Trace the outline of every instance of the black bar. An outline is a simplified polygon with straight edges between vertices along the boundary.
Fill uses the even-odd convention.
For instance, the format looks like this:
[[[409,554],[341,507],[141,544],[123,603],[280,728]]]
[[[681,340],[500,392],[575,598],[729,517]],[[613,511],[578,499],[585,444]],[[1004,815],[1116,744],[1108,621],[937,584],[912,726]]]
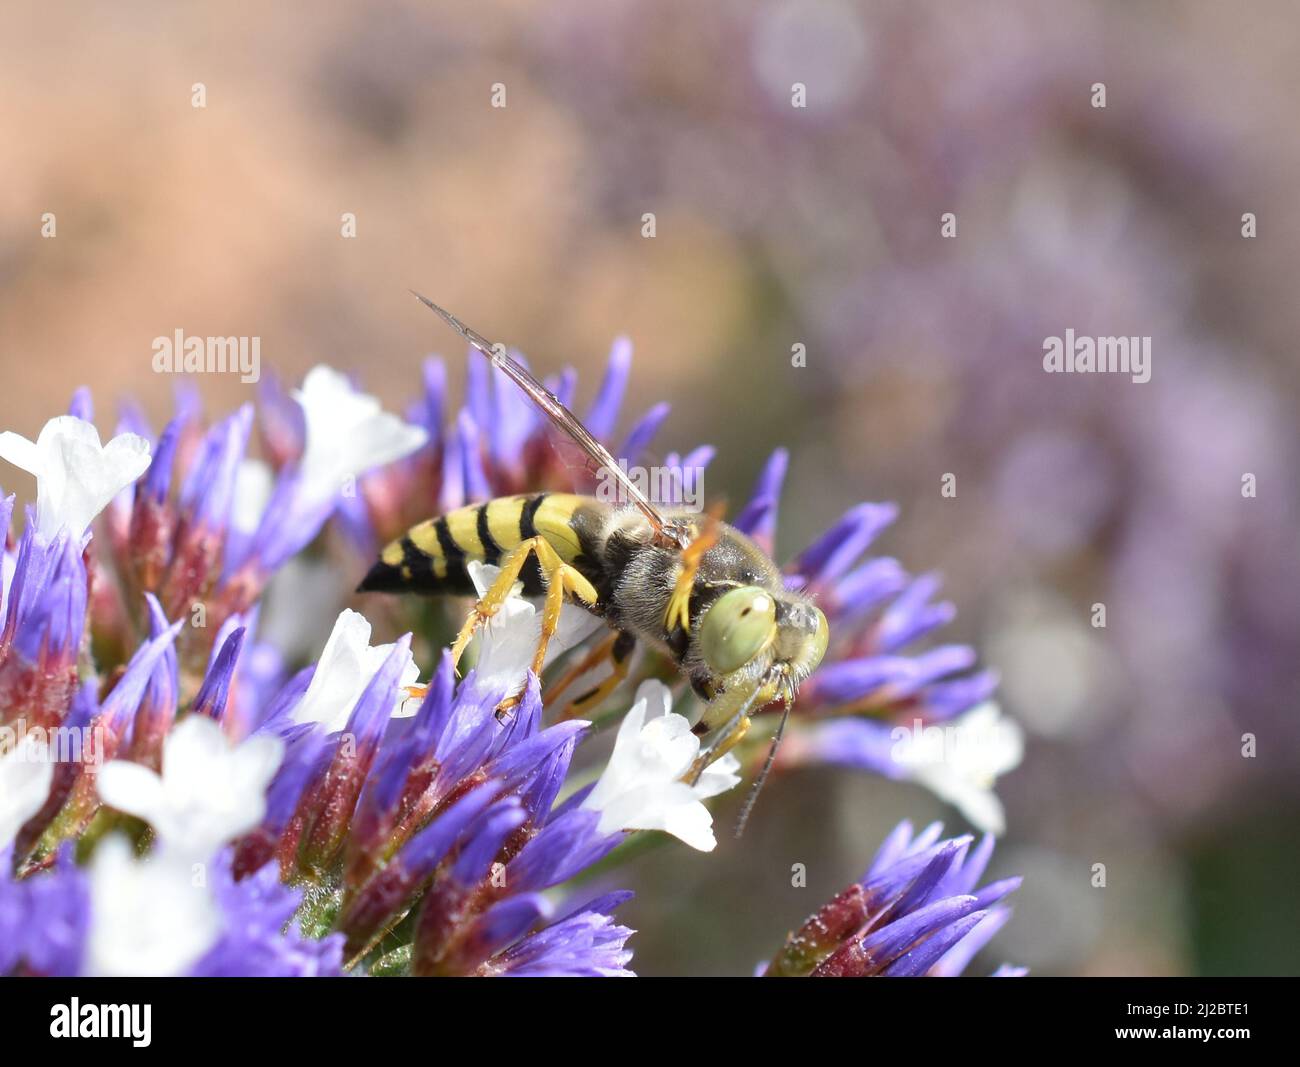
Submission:
[[[1278,979],[986,979],[829,981],[726,979],[644,979],[620,982],[583,981],[377,980],[343,979],[72,980],[0,979],[5,1015],[6,1062],[23,1063],[22,1052],[63,1051],[57,1046],[111,1044],[131,1053],[201,1051],[206,1058],[227,1053],[245,1056],[284,1048],[300,1058],[318,1052],[338,1064],[353,1054],[371,1060],[454,1058],[459,1047],[477,1048],[474,1058],[508,1054],[525,1064],[532,1056],[599,1058],[612,1062],[675,1048],[682,1054],[710,1047],[730,1059],[748,1043],[791,1040],[809,1054],[824,1046],[858,1050],[863,1059],[892,1049],[895,1057],[911,1048],[925,1060],[947,1048],[975,1055],[1055,1050],[1072,1056],[1080,1050],[1156,1044],[1168,1050],[1278,1045],[1294,1030],[1294,983]],[[147,1037],[55,1037],[51,1031],[69,1025],[74,997],[82,1027],[128,1018],[122,1010],[105,1016],[100,1005],[135,1005],[138,1024],[149,1006]]]

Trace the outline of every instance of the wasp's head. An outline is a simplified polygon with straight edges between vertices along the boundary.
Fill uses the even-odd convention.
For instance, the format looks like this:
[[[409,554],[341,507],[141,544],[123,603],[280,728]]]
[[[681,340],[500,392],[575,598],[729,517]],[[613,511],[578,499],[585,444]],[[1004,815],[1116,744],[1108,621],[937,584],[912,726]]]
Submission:
[[[710,676],[704,688],[710,698],[720,692],[734,699],[722,699],[708,717],[710,729],[743,694],[745,699],[752,697],[755,709],[778,698],[792,704],[797,687],[819,665],[828,645],[829,629],[824,613],[809,599],[797,593],[782,591],[777,593],[760,586],[741,586],[728,590],[711,605],[697,627],[696,646],[698,657]]]

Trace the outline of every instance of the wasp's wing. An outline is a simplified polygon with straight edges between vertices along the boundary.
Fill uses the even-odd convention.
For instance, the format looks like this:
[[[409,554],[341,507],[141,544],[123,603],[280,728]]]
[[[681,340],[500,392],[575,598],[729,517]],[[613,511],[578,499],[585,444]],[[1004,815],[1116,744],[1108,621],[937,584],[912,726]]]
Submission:
[[[598,477],[612,478],[618,482],[622,493],[650,523],[657,537],[676,541],[667,521],[645,495],[627,476],[609,451],[595,439],[577,417],[526,368],[509,356],[504,345],[492,343],[450,313],[412,289],[412,294],[460,334],[476,349],[489,358],[492,364],[515,383],[581,453],[581,460],[574,465],[584,467]]]

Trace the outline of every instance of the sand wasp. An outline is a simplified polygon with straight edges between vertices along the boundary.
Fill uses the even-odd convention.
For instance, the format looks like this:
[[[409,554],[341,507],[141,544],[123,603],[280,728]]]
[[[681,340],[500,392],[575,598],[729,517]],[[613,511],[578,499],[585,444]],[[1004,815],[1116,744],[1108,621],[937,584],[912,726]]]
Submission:
[[[719,519],[652,503],[580,421],[500,344],[494,344],[422,295],[413,293],[522,389],[600,475],[617,480],[625,506],[606,503],[593,496],[548,492],[511,496],[461,508],[417,525],[387,546],[357,589],[364,592],[474,595],[466,564],[478,561],[499,566],[499,575],[471,612],[451,649],[457,662],[477,628],[496,614],[518,580],[527,596],[545,596],[540,643],[532,665],[539,675],[566,596],[602,619],[613,632],[567,672],[564,685],[609,660],[614,669],[600,684],[568,705],[565,716],[578,715],[600,703],[625,677],[637,640],[672,657],[706,707],[693,732],[714,737],[691,770],[695,776],[745,737],[753,713],[779,699],[787,715],[799,684],[818,666],[828,645],[828,623],[822,611],[807,597],[784,587],[781,571],[754,542]],[[762,782],[785,725],[784,714],[758,784]]]

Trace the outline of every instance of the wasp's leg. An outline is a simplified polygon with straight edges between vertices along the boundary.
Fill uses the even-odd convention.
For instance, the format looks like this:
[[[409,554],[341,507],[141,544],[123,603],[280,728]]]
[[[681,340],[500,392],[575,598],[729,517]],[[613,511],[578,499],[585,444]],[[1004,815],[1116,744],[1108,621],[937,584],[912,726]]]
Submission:
[[[560,692],[578,678],[606,660],[611,664],[611,672],[594,686],[571,701],[561,710],[558,721],[581,717],[597,706],[626,679],[635,645],[635,638],[631,633],[617,632],[599,644],[564,676],[548,694],[547,703],[553,694]]]
[[[579,571],[564,562],[544,538],[536,537],[534,548],[547,585],[546,599],[543,606],[541,635],[532,665],[533,673],[540,677],[545,663],[545,656],[549,642],[558,628],[565,592],[569,593],[589,606],[594,606],[598,598],[597,591]]]
[[[530,555],[536,555],[547,590],[543,612],[541,640],[533,662],[533,670],[540,675],[547,646],[557,627],[564,594],[568,592],[589,605],[595,605],[598,594],[585,577],[573,567],[563,562],[554,549],[543,537],[537,536],[521,542],[502,560],[498,576],[486,593],[477,603],[459,632],[451,650],[453,663],[457,664],[470,640],[481,625],[495,616],[504,604]]]
[[[590,605],[596,602],[597,592],[578,571],[562,561],[551,545],[539,536],[534,547],[546,584],[546,595],[543,608],[539,641],[531,666],[532,672],[539,677],[545,665],[545,658],[550,640],[557,631],[566,591]],[[503,723],[511,710],[523,700],[521,692],[507,698],[498,705],[495,716]],[[525,551],[519,567],[528,555]]]
[[[575,664],[565,670],[563,675],[548,686],[543,696],[543,702],[548,706],[555,704],[556,697],[580,677],[598,666],[612,655],[613,646],[619,637],[619,632],[611,632],[603,639],[590,648]]]
[[[692,786],[696,784],[706,768],[725,755],[745,737],[751,725],[751,720],[748,715],[748,707],[744,707],[720,733],[717,739],[700,753],[683,779]]]
[[[736,746],[744,737],[750,726],[750,714],[770,702],[776,691],[776,684],[769,678],[759,678],[735,683],[709,704],[692,731],[696,736],[703,736],[722,726],[713,742],[699,754],[683,780],[693,785],[697,782],[704,769]]]

